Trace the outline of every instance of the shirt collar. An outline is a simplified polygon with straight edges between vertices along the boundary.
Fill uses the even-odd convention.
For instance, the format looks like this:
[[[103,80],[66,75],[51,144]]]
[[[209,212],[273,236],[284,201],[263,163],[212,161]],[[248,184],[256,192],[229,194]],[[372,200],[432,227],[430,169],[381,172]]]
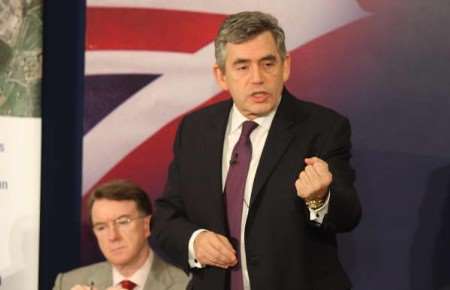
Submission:
[[[230,118],[229,125],[230,123],[229,132],[231,134],[242,128],[241,127],[243,122],[248,121],[248,120],[238,109],[234,103],[233,105],[230,114]],[[269,130],[274,117],[278,107],[278,104],[277,107],[268,114],[264,116],[256,118],[253,121],[257,123],[259,128],[262,128],[267,131]]]
[[[118,286],[121,281],[124,280],[129,280],[135,283],[142,290],[146,281],[150,270],[151,262],[153,258],[153,254],[151,250],[150,250],[147,258],[145,262],[141,268],[140,268],[133,274],[129,277],[124,277],[113,265],[113,285]]]

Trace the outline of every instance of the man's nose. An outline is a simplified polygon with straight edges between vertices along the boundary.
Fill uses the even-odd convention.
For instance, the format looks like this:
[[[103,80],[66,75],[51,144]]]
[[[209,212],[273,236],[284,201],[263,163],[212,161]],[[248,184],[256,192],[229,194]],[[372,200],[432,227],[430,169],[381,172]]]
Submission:
[[[107,238],[110,240],[117,240],[120,236],[120,234],[116,225],[112,224],[111,223],[108,227],[107,232]]]
[[[253,66],[250,73],[251,73],[251,79],[252,83],[258,84],[263,83],[263,73],[261,68],[257,65],[256,65],[254,66]]]

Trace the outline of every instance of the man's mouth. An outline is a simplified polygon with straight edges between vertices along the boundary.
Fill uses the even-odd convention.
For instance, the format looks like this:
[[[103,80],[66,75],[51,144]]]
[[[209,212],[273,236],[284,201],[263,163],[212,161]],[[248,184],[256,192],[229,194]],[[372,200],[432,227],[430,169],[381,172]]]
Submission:
[[[267,100],[270,96],[270,94],[268,92],[264,91],[258,91],[251,93],[251,99],[256,102],[263,102]]]
[[[125,247],[121,246],[122,247],[117,247],[110,250],[112,254],[113,253],[117,253],[123,250]]]

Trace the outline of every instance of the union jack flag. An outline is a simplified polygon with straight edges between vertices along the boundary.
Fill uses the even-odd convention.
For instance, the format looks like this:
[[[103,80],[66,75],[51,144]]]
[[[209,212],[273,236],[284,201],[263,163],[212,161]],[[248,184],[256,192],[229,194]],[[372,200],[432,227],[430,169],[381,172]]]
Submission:
[[[293,91],[299,90],[308,91],[308,85],[300,86],[305,83],[305,72],[316,69],[308,66],[308,59],[320,57],[313,49],[315,43],[323,38],[333,38],[333,33],[367,16],[354,0],[331,1],[327,0],[286,0],[282,1],[262,0],[235,1],[223,0],[170,0],[89,0],[87,10],[84,138],[83,159],[83,191],[84,195],[99,183],[116,178],[131,179],[143,187],[154,199],[162,190],[166,176],[167,167],[172,157],[172,142],[180,117],[192,110],[229,97],[215,82],[212,72],[214,61],[214,38],[221,23],[228,14],[246,10],[258,10],[270,13],[278,18],[287,35],[286,43],[294,62],[288,87]],[[297,58],[307,66],[294,65]],[[87,217],[84,209],[83,220]]]

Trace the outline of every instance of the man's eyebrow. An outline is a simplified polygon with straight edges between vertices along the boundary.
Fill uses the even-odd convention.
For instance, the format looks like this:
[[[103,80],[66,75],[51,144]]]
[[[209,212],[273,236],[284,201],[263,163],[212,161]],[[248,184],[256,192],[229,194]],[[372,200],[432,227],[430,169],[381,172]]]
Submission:
[[[267,61],[276,61],[277,59],[277,57],[276,56],[272,54],[269,54],[259,59],[258,62]],[[233,66],[241,64],[246,64],[251,62],[251,60],[249,59],[241,58],[237,58],[232,64]]]
[[[276,61],[277,59],[277,57],[275,55],[271,54],[265,56],[259,60],[260,62],[263,61]]]
[[[249,59],[239,58],[235,60],[232,64],[234,66],[242,64],[246,64],[250,62],[250,60]]]
[[[124,214],[122,215],[117,217],[111,220],[112,221],[118,220],[118,219],[126,217],[130,217],[130,215],[128,214]],[[94,225],[99,224],[105,224],[110,221],[108,221],[104,222],[106,221],[100,221],[93,223]]]

